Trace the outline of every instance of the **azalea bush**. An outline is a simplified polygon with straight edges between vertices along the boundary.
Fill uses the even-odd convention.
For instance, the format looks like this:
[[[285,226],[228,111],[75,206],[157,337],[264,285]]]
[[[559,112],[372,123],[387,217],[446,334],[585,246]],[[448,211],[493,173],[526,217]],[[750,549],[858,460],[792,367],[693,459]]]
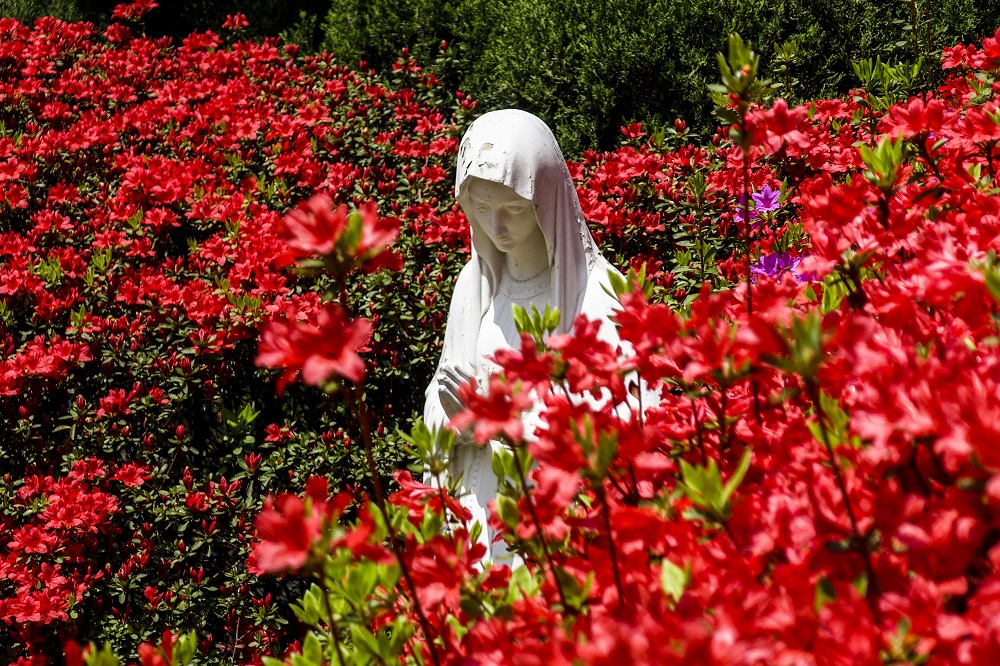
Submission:
[[[370,485],[369,467],[356,444],[360,433],[345,409],[295,385],[276,396],[277,373],[255,365],[260,324],[324,320],[320,295],[329,281],[315,270],[289,271],[295,249],[280,242],[278,222],[299,200],[318,191],[342,208],[399,217],[410,232],[396,244],[402,280],[362,273],[347,287],[352,306],[368,314],[373,326],[364,354],[380,360],[365,400],[377,418],[378,470],[388,478],[402,455],[396,431],[423,402],[411,387],[426,382],[436,359],[451,277],[462,265],[468,234],[450,202],[447,172],[473,103],[442,93],[432,75],[403,59],[392,79],[342,69],[323,57],[302,58],[273,39],[255,43],[238,39],[246,19],[231,16],[223,33],[195,33],[176,45],[142,36],[141,16],[156,3],[143,2],[115,8],[115,21],[100,35],[90,25],[43,18],[31,26],[0,18],[0,468],[0,659],[32,658],[39,663],[61,653],[61,640],[78,636],[108,642],[129,655],[143,638],[197,627],[201,652],[240,658],[270,651],[292,616],[276,602],[295,598],[295,584],[256,578],[245,568],[254,518],[266,494],[302,488],[311,474],[326,474],[338,487]]]
[[[31,26],[0,18],[0,456],[0,590],[0,659],[57,660],[64,639],[108,643],[125,657],[164,632],[197,630],[198,652],[208,663],[282,653],[302,631],[289,605],[306,588],[294,578],[256,577],[247,567],[256,516],[268,494],[304,490],[308,477],[320,474],[335,489],[375,492],[362,429],[346,401],[290,379],[315,377],[324,364],[283,353],[307,345],[332,353],[325,329],[363,316],[369,323],[352,329],[361,344],[357,359],[340,368],[353,380],[366,367],[361,403],[369,410],[375,467],[389,493],[394,470],[408,461],[403,441],[437,360],[453,279],[467,258],[468,227],[451,194],[458,139],[476,107],[466,96],[446,93],[433,75],[404,54],[387,78],[344,69],[325,56],[301,57],[294,45],[241,40],[247,19],[231,15],[221,32],[194,33],[178,44],[142,36],[142,21],[154,2],[118,6],[106,31],[45,17]],[[629,145],[614,153],[591,153],[572,166],[606,251],[626,271],[639,248],[663,264],[651,272],[663,297],[682,303],[701,282],[672,278],[676,253],[692,232],[672,211],[702,211],[706,238],[727,258],[735,243],[729,212],[724,153],[689,148],[681,125],[654,146],[633,127]],[[395,217],[399,226],[391,262],[365,267],[367,247],[332,244],[332,233],[363,219],[367,230]],[[363,263],[334,281],[329,269],[351,256]],[[317,212],[324,221],[316,248],[305,235]],[[700,172],[708,183],[693,190],[685,183]],[[341,315],[323,300],[324,293],[337,302]],[[273,360],[257,357],[269,344]]]
[[[947,79],[934,95],[907,98],[904,72],[859,63],[869,85],[840,100],[768,103],[755,56],[735,40],[716,93],[724,128],[703,146],[691,145],[684,122],[660,129],[624,126],[625,146],[612,153],[588,153],[569,165],[601,249],[625,273],[616,320],[628,354],[596,340],[593,323],[579,320],[570,335],[551,335],[551,316],[522,316],[522,347],[497,356],[504,372],[485,387],[465,387],[468,410],[457,422],[505,446],[494,465],[501,487],[492,520],[526,565],[481,567],[482,553],[445,468],[454,437],[410,425],[437,357],[453,278],[467,257],[466,223],[449,192],[458,140],[476,105],[443,89],[405,53],[388,79],[348,70],[275,41],[242,42],[245,18],[231,15],[222,33],[194,33],[178,45],[141,36],[142,2],[118,7],[107,31],[45,18],[32,27],[0,19],[0,146],[0,453],[0,655],[27,665],[64,659],[93,666],[138,659],[145,665],[286,660],[292,663],[670,663],[985,663],[995,651],[996,436],[997,192],[999,37],[945,50]],[[543,409],[543,428],[525,433],[520,412],[535,404]]]
[[[302,496],[281,495],[262,511],[252,562],[261,571],[302,577],[312,585],[293,609],[309,630],[286,663],[735,664],[989,663],[997,649],[999,467],[994,450],[1000,411],[1000,264],[997,259],[1000,204],[995,169],[1000,131],[1000,31],[980,47],[959,45],[946,51],[943,66],[952,73],[937,94],[883,107],[873,92],[857,91],[849,100],[758,107],[757,56],[734,38],[716,97],[727,126],[721,150],[744,194],[731,202],[742,248],[729,261],[737,287],[713,290],[711,280],[685,308],[658,302],[655,282],[640,269],[614,284],[621,306],[614,318],[628,354],[596,338],[597,323],[580,316],[569,334],[555,335],[551,314],[518,314],[522,347],[495,354],[501,370],[482,392],[473,382],[462,390],[466,409],[452,425],[472,428],[475,445],[503,444],[493,461],[500,488],[489,519],[525,566],[480,565],[485,552],[445,470],[455,434],[414,427],[407,439],[431,485],[398,471],[399,491],[370,498],[330,492],[317,478]],[[364,378],[332,364],[321,383],[330,395],[358,393]],[[538,403],[543,425],[525,433],[521,413]],[[353,339],[347,319],[328,327],[330,337]],[[364,429],[365,409],[352,402]]]

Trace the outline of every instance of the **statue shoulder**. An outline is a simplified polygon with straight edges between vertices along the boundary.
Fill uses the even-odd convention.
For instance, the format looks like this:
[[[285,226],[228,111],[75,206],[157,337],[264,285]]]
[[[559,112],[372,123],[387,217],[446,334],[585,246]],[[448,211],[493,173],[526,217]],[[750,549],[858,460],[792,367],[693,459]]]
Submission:
[[[462,291],[471,289],[477,284],[478,280],[481,276],[481,272],[476,264],[476,260],[472,259],[463,266],[455,283],[454,292],[456,296]]]
[[[618,302],[613,293],[609,272],[614,274],[624,279],[624,276],[603,257],[599,257],[589,274],[584,299],[585,305],[584,310],[593,309],[600,311],[609,311],[613,308],[617,308]]]

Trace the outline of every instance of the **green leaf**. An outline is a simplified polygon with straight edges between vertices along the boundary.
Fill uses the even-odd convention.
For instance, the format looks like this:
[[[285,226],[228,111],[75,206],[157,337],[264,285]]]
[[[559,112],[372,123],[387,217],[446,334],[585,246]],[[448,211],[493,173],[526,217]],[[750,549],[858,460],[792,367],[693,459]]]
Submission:
[[[664,592],[672,597],[676,603],[684,593],[688,582],[688,577],[689,573],[687,567],[683,569],[679,567],[669,560],[665,558],[661,564],[661,584]]]
[[[752,456],[752,447],[747,446],[736,469],[723,488],[722,497],[723,504],[728,504],[729,499],[740,484],[745,476],[749,468]]]
[[[323,661],[322,647],[315,633],[310,631],[303,642],[302,651],[302,657],[312,664],[321,665]]]
[[[867,572],[861,572],[857,578],[852,581],[852,584],[862,598],[867,597],[868,585],[868,577]]]
[[[192,629],[188,634],[179,636],[173,647],[172,656],[172,662],[174,666],[187,666],[193,658],[197,647],[197,634]]]
[[[106,643],[102,648],[98,649],[92,642],[90,645],[91,649],[85,659],[86,666],[119,666],[120,662],[110,643]]]
[[[351,624],[350,629],[351,637],[353,645],[361,651],[375,657],[382,657],[380,643],[373,634],[364,627],[357,624]]]
[[[513,529],[516,528],[520,520],[520,516],[515,501],[506,495],[501,494],[496,497],[496,503],[497,513],[505,525]]]
[[[814,597],[814,607],[817,613],[827,604],[836,600],[836,591],[830,581],[825,577],[820,577],[816,585]]]
[[[325,607],[323,599],[323,590],[314,582],[310,588],[302,598],[298,604],[292,604],[291,607],[293,612],[299,620],[308,625],[317,626],[320,618],[325,611]]]
[[[619,297],[626,291],[626,284],[624,279],[617,271],[609,270],[608,273],[608,278],[613,292],[612,296]]]
[[[526,309],[519,305],[514,304],[512,308],[512,313],[516,328],[519,333],[529,332],[529,321]]]

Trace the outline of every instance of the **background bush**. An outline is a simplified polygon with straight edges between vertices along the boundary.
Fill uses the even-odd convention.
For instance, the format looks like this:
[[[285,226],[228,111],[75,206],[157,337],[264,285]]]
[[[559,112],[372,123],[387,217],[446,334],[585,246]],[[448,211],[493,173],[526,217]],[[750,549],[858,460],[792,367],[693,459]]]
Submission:
[[[714,127],[705,86],[716,79],[715,53],[722,50],[731,31],[747,35],[763,56],[765,74],[776,80],[785,79],[778,60],[771,55],[774,43],[796,40],[799,50],[791,72],[798,81],[789,94],[795,99],[835,96],[858,84],[850,62],[863,57],[916,61],[910,38],[911,8],[916,10],[921,52],[924,56],[958,40],[991,34],[1000,22],[1000,5],[969,0],[946,0],[933,6],[930,15],[926,4],[864,0],[751,0],[653,0],[643,3],[621,0],[448,0],[437,4],[426,0],[334,0],[325,21],[323,46],[347,64],[363,59],[380,69],[392,61],[401,46],[409,46],[417,59],[429,60],[442,38],[457,50],[456,70],[443,73],[447,82],[470,93],[486,109],[516,106],[537,113],[554,126],[565,152],[573,155],[587,148],[609,148],[617,143],[619,127],[629,122],[666,123],[680,116],[705,134]]]
[[[704,136],[715,128],[705,86],[716,77],[715,57],[732,31],[750,38],[763,58],[763,74],[783,83],[787,77],[773,50],[775,43],[797,42],[797,51],[788,78],[791,89],[778,92],[796,101],[838,95],[859,84],[850,63],[861,58],[914,62],[920,55],[936,69],[936,53],[945,45],[989,36],[1000,23],[1000,4],[973,0],[909,1],[863,0],[651,0],[641,3],[624,0],[293,0],[240,0],[224,3],[201,0],[166,2],[148,17],[147,34],[183,37],[192,30],[219,29],[227,14],[242,11],[250,20],[249,37],[281,34],[309,51],[330,50],[339,62],[355,68],[361,59],[381,72],[388,69],[404,46],[422,63],[433,62],[442,40],[449,42],[455,58],[439,73],[448,88],[466,90],[486,110],[516,106],[537,113],[553,126],[566,155],[578,155],[588,148],[610,149],[618,143],[619,127],[635,120],[660,125],[681,117]],[[43,14],[104,23],[114,0],[0,0],[0,14],[29,20]]]

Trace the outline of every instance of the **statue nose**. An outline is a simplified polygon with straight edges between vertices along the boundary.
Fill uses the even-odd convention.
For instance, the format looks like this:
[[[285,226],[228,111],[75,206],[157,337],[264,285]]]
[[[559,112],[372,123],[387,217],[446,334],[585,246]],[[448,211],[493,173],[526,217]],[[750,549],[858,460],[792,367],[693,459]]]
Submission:
[[[506,225],[502,215],[498,213],[493,213],[490,220],[490,224],[494,237],[499,237],[504,235],[506,231]]]

